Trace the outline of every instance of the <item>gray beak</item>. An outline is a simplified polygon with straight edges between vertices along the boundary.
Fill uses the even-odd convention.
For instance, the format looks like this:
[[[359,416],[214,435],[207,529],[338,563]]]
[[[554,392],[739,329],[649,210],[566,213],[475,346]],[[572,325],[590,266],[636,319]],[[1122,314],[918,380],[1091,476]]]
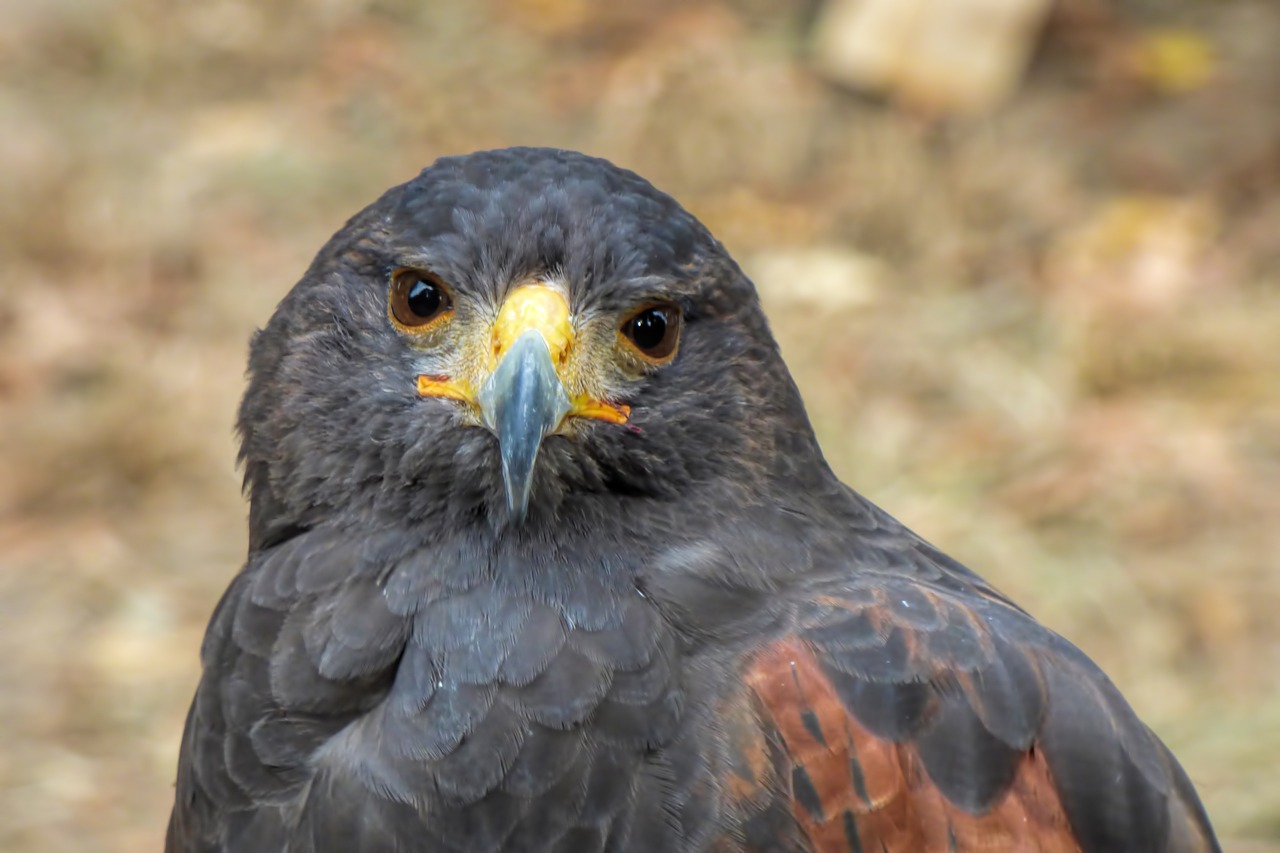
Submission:
[[[555,369],[547,343],[542,334],[534,329],[527,329],[511,346],[476,396],[484,424],[498,439],[508,508],[515,521],[523,521],[527,511],[534,469],[541,444],[545,437],[557,428],[571,409],[571,401]]]

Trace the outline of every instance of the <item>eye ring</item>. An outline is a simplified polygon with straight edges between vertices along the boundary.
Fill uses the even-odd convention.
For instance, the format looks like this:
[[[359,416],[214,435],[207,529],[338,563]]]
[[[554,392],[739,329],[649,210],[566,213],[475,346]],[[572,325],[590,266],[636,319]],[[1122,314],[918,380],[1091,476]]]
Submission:
[[[667,363],[675,356],[683,323],[681,311],[678,306],[668,303],[658,303],[645,306],[628,317],[619,328],[619,333],[628,346],[644,359],[653,364]]]
[[[423,270],[404,268],[393,271],[388,297],[388,316],[395,327],[403,333],[418,335],[424,334],[438,327],[452,315],[454,308],[453,296],[449,287],[439,276]]]

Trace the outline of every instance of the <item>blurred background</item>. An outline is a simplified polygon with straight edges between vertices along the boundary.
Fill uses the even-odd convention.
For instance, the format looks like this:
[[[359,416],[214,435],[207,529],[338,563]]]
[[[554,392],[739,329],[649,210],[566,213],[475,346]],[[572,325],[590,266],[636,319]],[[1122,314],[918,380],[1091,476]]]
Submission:
[[[637,170],[679,198],[722,238],[757,282],[832,463],[847,481],[974,568],[1092,655],[1187,766],[1230,850],[1280,850],[1280,48],[1280,4],[1270,0],[659,0],[633,4],[564,0],[316,0],[203,0],[5,0],[0,6],[0,842],[5,851],[138,851],[160,849],[184,714],[198,677],[197,649],[207,616],[244,554],[244,516],[232,429],[248,338],[345,218],[442,154],[521,143],[581,148]]]

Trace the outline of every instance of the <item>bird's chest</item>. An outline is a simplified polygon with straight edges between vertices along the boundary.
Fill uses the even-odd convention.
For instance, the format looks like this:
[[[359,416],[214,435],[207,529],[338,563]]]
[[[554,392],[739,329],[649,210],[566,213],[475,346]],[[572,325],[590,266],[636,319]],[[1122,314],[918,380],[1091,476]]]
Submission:
[[[413,805],[422,817],[422,829],[445,846],[462,843],[469,850],[503,849],[503,839],[519,838],[521,849],[537,849],[574,838],[573,849],[592,850],[628,835],[638,808],[662,809],[663,773],[653,760],[681,733],[686,692],[676,638],[651,603],[633,589],[628,597],[600,589],[584,595],[581,590],[558,597],[521,594],[490,587],[438,598],[417,612],[385,697],[343,734],[341,772],[361,780],[364,786]]]

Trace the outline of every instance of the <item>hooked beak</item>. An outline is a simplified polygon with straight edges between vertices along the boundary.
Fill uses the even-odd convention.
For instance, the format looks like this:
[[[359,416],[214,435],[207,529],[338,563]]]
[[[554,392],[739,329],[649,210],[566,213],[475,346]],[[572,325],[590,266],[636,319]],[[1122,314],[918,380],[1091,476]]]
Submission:
[[[516,520],[522,520],[527,511],[535,462],[544,438],[556,429],[573,408],[567,392],[555,368],[547,341],[538,330],[530,328],[521,333],[481,388],[476,398],[484,423],[498,438],[508,510]]]
[[[543,284],[530,284],[514,289],[506,299],[491,329],[488,370],[474,383],[447,377],[419,376],[418,394],[455,399],[470,403],[479,410],[481,422],[497,437],[508,510],[515,521],[522,521],[527,512],[538,453],[546,436],[558,430],[568,417],[587,417],[617,424],[628,422],[629,407],[611,404],[570,389],[579,386],[568,377],[571,351],[576,341],[567,303],[558,290]]]

